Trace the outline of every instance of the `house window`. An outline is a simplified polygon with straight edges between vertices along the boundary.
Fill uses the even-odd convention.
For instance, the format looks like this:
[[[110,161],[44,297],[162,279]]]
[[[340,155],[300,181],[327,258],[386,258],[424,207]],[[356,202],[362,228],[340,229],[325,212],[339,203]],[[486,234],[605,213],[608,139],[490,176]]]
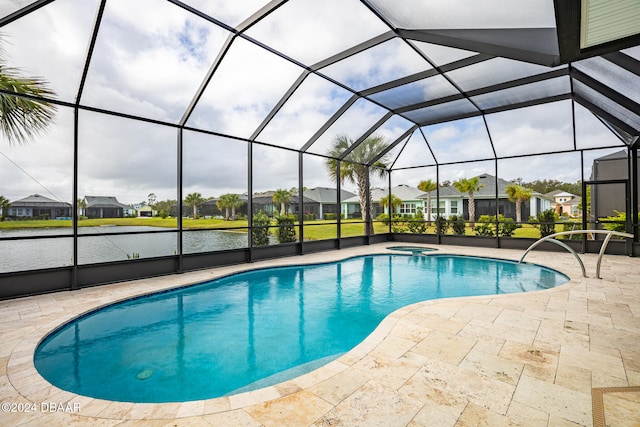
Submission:
[[[415,214],[416,210],[416,205],[413,203],[404,203],[400,206],[399,213],[402,214]]]
[[[450,202],[450,206],[451,214],[453,214],[457,215],[458,211],[458,201],[454,200]]]
[[[433,199],[431,206],[431,213],[434,214],[445,214],[446,212],[446,202],[442,199],[439,203],[439,211],[438,213],[436,208],[437,204],[437,201]]]

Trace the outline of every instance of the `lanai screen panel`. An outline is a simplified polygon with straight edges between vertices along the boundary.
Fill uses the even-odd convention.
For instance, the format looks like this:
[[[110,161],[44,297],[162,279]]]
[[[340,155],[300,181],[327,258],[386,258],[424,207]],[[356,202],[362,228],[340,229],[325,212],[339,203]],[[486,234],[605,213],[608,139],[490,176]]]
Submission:
[[[395,38],[361,52],[321,69],[321,73],[357,91],[363,90],[417,73],[432,68],[428,62],[405,42],[400,39]]]
[[[311,153],[326,155],[333,147],[335,138],[339,136],[346,136],[355,142],[358,138],[374,125],[378,120],[382,119],[387,111],[373,103],[362,98],[359,99],[326,130],[320,136],[309,148],[307,151]],[[340,150],[338,154],[342,154],[344,150]]]
[[[488,110],[504,108],[513,105],[523,104],[535,102],[536,100],[543,101],[550,98],[569,97],[571,92],[570,80],[568,76],[552,78],[527,84],[515,86],[503,89],[469,97],[478,107],[486,112]]]
[[[472,160],[481,160],[495,157],[486,127],[481,117],[474,117],[468,119],[453,121],[425,127],[422,129],[428,143],[438,163],[450,163],[467,161]]]
[[[225,0],[183,0],[184,3],[232,27],[236,27],[244,21],[251,17],[255,13],[270,3],[268,0],[245,0],[232,2]]]
[[[426,55],[429,59],[432,62],[437,66],[441,66],[463,60],[477,55],[477,52],[429,43],[417,41],[411,41],[410,44],[414,46]]]
[[[371,99],[381,104],[390,109],[399,109],[445,97],[458,94],[460,92],[446,79],[440,75],[435,75],[424,79],[393,88],[371,95]]]
[[[618,146],[622,148],[626,146],[625,140],[610,130],[607,126],[606,122],[604,122],[591,112],[578,103],[574,103],[576,130],[576,149],[582,149],[597,148],[613,146]]]
[[[303,69],[257,45],[241,38],[236,37],[198,102],[187,124],[193,127],[244,138],[249,138],[287,90],[299,76]]]
[[[594,57],[577,62],[573,65],[577,70],[581,71],[593,78],[609,87],[620,94],[640,105],[640,67],[640,60],[636,65],[635,73],[619,66],[601,57]]]
[[[314,74],[310,74],[286,101],[283,106],[268,123],[262,132],[257,135],[257,140],[264,141],[280,146],[297,149],[301,149],[304,145],[317,131],[325,123],[351,98],[352,93],[333,83]]]
[[[127,114],[174,123],[178,123],[229,33],[219,27],[170,3],[147,0],[132,2],[121,0],[109,0],[106,5],[99,29],[82,99],[85,105]]]
[[[497,157],[503,157],[556,152],[563,151],[570,151],[574,149],[573,136],[573,122],[571,104],[570,100],[561,101],[490,114],[486,116],[488,126],[496,152]]]
[[[89,42],[98,4],[98,0],[89,0],[81,2],[70,0],[57,0],[1,28],[2,48],[8,66],[18,68],[23,76],[38,77],[47,81],[56,94],[57,99],[69,102],[76,100]],[[29,3],[27,2],[11,2],[1,1],[0,9],[12,4]]]
[[[574,80],[573,85],[574,93],[600,109],[605,111],[607,115],[611,115],[625,127],[625,131],[632,135],[637,136],[640,131],[640,111],[637,110],[633,111],[595,89],[580,81]]]
[[[360,2],[356,0],[327,0],[320,2],[313,0],[297,0],[287,2],[247,31],[247,35],[306,65],[310,66],[357,44],[363,42],[390,30],[378,19]]]
[[[400,3],[392,0],[371,0],[370,2],[399,28],[422,29],[506,28],[543,28],[555,26],[555,20],[553,4],[553,0],[536,0],[525,2],[514,2],[510,0],[494,0],[479,2],[468,2],[464,0],[458,0],[443,2],[436,0],[406,0]]]

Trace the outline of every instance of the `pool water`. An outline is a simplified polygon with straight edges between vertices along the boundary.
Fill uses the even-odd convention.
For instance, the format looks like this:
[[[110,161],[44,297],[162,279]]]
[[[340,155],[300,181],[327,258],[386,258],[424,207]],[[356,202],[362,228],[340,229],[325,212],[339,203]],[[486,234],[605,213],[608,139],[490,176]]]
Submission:
[[[569,280],[564,274],[539,266],[484,258],[442,255],[418,256],[395,254],[356,257],[333,263],[263,269],[239,273],[209,282],[132,299],[93,311],[55,330],[39,345],[34,356],[35,366],[42,376],[57,387],[82,395],[111,400],[134,402],[174,402],[207,399],[259,388],[287,380],[314,369],[340,356],[365,339],[388,314],[401,307],[426,299],[532,291],[551,288]]]

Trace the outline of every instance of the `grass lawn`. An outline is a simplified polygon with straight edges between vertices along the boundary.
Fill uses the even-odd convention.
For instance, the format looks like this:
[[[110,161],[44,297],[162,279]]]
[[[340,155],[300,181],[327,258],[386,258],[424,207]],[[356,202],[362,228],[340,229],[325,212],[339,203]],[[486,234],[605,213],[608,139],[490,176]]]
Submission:
[[[121,218],[83,219],[78,222],[78,227],[94,227],[107,225],[122,226],[147,226],[173,228],[177,228],[177,218]],[[248,225],[247,220],[226,221],[222,219],[199,219],[183,218],[183,229],[214,229],[235,228],[246,233]],[[333,239],[337,237],[337,229],[335,221],[318,220],[305,222],[304,233],[305,240],[316,240]],[[24,221],[0,221],[0,229],[46,228],[63,227],[72,227],[72,220],[26,220]],[[342,220],[341,225],[342,237],[360,236],[364,235],[364,224],[359,220]],[[540,238],[540,231],[531,224],[523,224],[521,228],[516,229],[513,238]],[[378,234],[387,233],[390,227],[381,222],[374,222],[374,232]],[[475,232],[470,227],[466,227],[465,236],[475,236]],[[436,230],[433,225],[427,228],[426,234],[436,234]],[[559,223],[556,227],[556,232],[562,231],[563,225]],[[273,234],[276,229],[271,229]],[[450,229],[448,235],[452,234]]]

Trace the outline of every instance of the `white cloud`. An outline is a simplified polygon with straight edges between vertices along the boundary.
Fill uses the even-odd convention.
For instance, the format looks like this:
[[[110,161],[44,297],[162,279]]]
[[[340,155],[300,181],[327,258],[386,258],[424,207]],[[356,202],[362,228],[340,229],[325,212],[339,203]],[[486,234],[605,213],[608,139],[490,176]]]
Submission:
[[[296,0],[285,4],[277,10],[270,16],[248,30],[248,35],[267,44],[301,62],[307,65],[312,65],[327,57],[338,53],[354,45],[372,38],[389,30],[383,23],[376,18],[358,0],[324,0],[320,2],[315,0]]]
[[[219,132],[242,137],[249,137],[302,72],[300,68],[243,39],[236,39],[208,86],[194,111],[193,115],[188,124]]]
[[[429,64],[404,42],[398,39],[393,39],[375,47],[368,49],[353,56],[324,68],[320,72],[357,90],[361,90],[414,74],[429,68]]]

